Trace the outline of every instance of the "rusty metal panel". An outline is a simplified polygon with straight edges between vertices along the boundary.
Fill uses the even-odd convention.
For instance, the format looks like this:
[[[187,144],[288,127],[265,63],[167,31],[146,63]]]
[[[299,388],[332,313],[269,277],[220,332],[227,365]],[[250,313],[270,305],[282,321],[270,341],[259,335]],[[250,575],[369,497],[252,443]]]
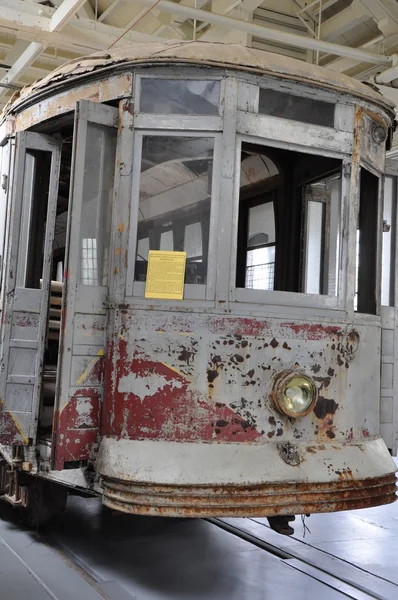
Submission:
[[[125,435],[134,439],[150,439],[232,442],[262,442],[274,438],[284,442],[292,442],[297,439],[319,440],[350,439],[355,429],[355,438],[379,435],[377,398],[380,382],[380,331],[378,327],[358,327],[352,335],[360,340],[359,345],[351,346],[351,330],[345,326],[332,324],[280,322],[274,319],[232,318],[192,314],[188,317],[154,311],[136,311],[126,308],[121,311],[113,344],[108,344],[104,396],[104,435]],[[283,369],[303,369],[318,385],[319,399],[313,416],[299,419],[291,427],[268,401],[274,379]],[[354,399],[359,396],[363,399],[360,410]],[[370,365],[365,378],[362,364]]]
[[[77,102],[81,100],[87,100],[100,103],[119,98],[130,96],[132,87],[132,77],[131,73],[126,73],[118,75],[111,76],[99,81],[95,81],[87,84],[79,85],[67,91],[61,92],[41,101],[39,103],[17,115],[15,121],[15,126],[17,131],[21,131],[29,128],[38,123],[59,115],[74,111]]]
[[[378,171],[381,172],[384,170],[385,162],[385,143],[378,143],[373,139],[372,131],[375,125],[381,125],[387,133],[388,129],[388,124],[384,118],[382,118],[380,114],[373,112],[362,110],[361,147],[360,149],[361,160],[368,163]]]

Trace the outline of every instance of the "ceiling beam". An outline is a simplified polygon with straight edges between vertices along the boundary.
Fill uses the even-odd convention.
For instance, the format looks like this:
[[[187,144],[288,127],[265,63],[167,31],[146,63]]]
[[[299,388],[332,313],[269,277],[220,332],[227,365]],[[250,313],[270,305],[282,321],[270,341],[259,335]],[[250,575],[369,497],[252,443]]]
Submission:
[[[367,7],[363,4],[361,0],[354,0],[351,5],[337,13],[337,14],[330,18],[321,25],[321,35],[322,39],[327,40],[343,34],[372,17],[372,13],[370,13]]]
[[[75,53],[75,55],[86,55],[96,51],[108,48],[112,43],[123,31],[122,29],[94,21],[90,19],[73,17],[60,31],[50,31],[51,18],[56,11],[46,6],[32,4],[23,0],[1,0],[2,8],[0,12],[0,32],[11,33],[21,39],[41,43],[46,47],[51,46],[63,50]],[[132,30],[123,37],[122,44],[126,45],[130,42],[146,42],[159,39],[154,36]]]
[[[251,22],[243,21],[222,15],[216,14],[175,3],[169,0],[161,0],[157,7],[161,10],[181,15],[203,21],[223,26],[232,30],[240,30],[264,39],[271,40],[293,46],[313,50],[317,50],[339,56],[346,56],[357,60],[360,62],[368,62],[374,64],[379,64],[388,65],[392,64],[392,59],[382,54],[378,54],[363,50],[316,39],[269,27],[261,26]],[[140,4],[152,6],[153,0],[139,0]]]
[[[113,2],[109,5],[107,9],[106,8],[98,18],[99,23],[100,22],[104,21],[115,8],[120,4],[121,0],[113,0]]]
[[[58,31],[78,12],[81,7],[85,4],[86,0],[63,0],[62,4],[55,11],[50,21],[50,31]]]
[[[6,85],[15,84],[28,67],[36,60],[45,49],[45,44],[38,42],[32,42],[22,53],[5,76],[0,81],[0,86],[4,86],[0,90],[0,97],[5,94]],[[55,10],[50,20],[49,27],[49,32],[55,32],[60,30],[77,12],[81,7],[85,4],[86,0],[64,0],[60,7]]]

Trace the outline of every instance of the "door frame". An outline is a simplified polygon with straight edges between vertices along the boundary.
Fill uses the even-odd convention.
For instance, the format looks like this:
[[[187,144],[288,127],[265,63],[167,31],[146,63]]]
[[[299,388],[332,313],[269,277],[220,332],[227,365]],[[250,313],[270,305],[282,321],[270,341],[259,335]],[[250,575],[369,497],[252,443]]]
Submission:
[[[61,156],[61,142],[47,135],[25,131],[16,134],[15,170],[14,171],[10,221],[8,236],[8,250],[7,265],[4,274],[4,298],[6,298],[3,317],[3,332],[1,366],[3,375],[0,380],[0,397],[4,399],[6,413],[7,411],[7,399],[6,392],[8,383],[33,386],[31,411],[21,411],[19,418],[18,411],[10,411],[10,415],[20,435],[15,440],[15,444],[24,444],[35,443],[37,438],[37,428],[41,394],[45,344],[47,333],[52,257],[52,247],[54,238]],[[19,262],[21,244],[26,242],[21,238],[29,232],[30,220],[27,229],[21,221],[24,210],[24,189],[26,169],[26,157],[29,151],[39,151],[51,153],[50,174],[43,255],[42,284],[41,289],[17,287],[21,266]],[[10,360],[10,351],[13,344],[12,338],[13,314],[16,306],[23,301],[23,296],[33,296],[28,305],[35,306],[35,310],[26,310],[27,315],[31,312],[39,313],[37,340],[15,340],[15,348],[22,350],[26,348],[36,350],[34,377],[9,374]],[[28,423],[19,420],[24,413],[31,415]],[[29,208],[32,209],[33,195],[29,200]]]

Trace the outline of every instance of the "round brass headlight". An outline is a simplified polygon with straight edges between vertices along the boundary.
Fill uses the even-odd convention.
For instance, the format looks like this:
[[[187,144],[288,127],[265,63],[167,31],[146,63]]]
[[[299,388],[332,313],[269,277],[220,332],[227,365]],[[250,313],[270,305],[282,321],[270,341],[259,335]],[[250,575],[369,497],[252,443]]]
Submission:
[[[317,389],[312,379],[304,374],[290,371],[281,373],[275,382],[272,392],[272,398],[278,411],[290,417],[298,418],[309,414],[313,409],[317,400]]]

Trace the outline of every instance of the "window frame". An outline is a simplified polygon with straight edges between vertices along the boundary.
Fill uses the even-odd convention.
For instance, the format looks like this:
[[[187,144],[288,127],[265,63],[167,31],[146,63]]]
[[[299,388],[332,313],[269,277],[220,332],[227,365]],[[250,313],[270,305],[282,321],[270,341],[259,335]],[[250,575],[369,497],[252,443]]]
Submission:
[[[343,272],[343,267],[346,263],[347,249],[347,240],[344,234],[346,205],[350,187],[350,178],[345,176],[346,165],[351,163],[351,157],[343,153],[339,153],[324,149],[321,156],[342,160],[341,180],[340,212],[338,221],[341,241],[337,260],[338,266],[337,296],[310,294],[297,292],[270,290],[255,290],[243,288],[237,288],[235,284],[236,278],[239,207],[240,193],[240,167],[242,143],[253,143],[258,146],[279,148],[297,151],[307,154],[319,155],[318,149],[299,146],[295,144],[286,144],[281,141],[275,142],[264,137],[259,138],[252,135],[237,134],[236,139],[235,174],[233,205],[233,222],[230,265],[230,291],[229,296],[231,302],[253,304],[322,308],[343,310],[346,304],[345,279]]]
[[[212,179],[212,190],[210,202],[210,215],[208,239],[208,256],[213,258],[207,262],[207,277],[206,284],[184,284],[184,296],[182,302],[192,300],[207,300],[212,301],[215,297],[217,268],[217,232],[219,216],[222,146],[222,134],[214,131],[194,131],[183,129],[179,130],[175,129],[171,131],[143,129],[135,132],[134,139],[134,157],[130,211],[130,222],[136,225],[130,229],[128,244],[126,285],[126,296],[144,300],[153,304],[153,299],[145,299],[145,288],[146,282],[135,281],[135,269],[136,251],[138,236],[138,218],[142,152],[143,138],[147,136],[154,137],[206,137],[214,139]],[[170,302],[175,303],[175,301],[162,300],[162,302]],[[218,164],[220,165],[220,169],[213,167]]]
[[[383,209],[382,216],[383,220],[382,227],[382,252],[381,257],[382,263],[381,278],[383,275],[383,262],[384,222],[384,202],[386,194],[386,181],[387,179],[391,180],[392,185],[391,202],[391,221],[390,225],[391,229],[390,260],[388,279],[388,290],[389,300],[388,304],[383,304],[381,295],[381,307],[394,307],[397,292],[395,283],[397,244],[397,235],[398,213],[397,201],[398,195],[398,178],[397,174],[390,174],[388,171],[383,174]],[[382,295],[383,279],[382,277],[381,286],[381,293]]]
[[[325,239],[322,240],[322,249],[323,257],[320,272],[320,279],[319,283],[321,289],[326,289],[330,287],[332,278],[336,281],[338,288],[339,270],[337,267],[339,250],[337,246],[339,231],[341,235],[341,217],[340,213],[341,201],[341,180],[340,183],[340,205],[334,208],[330,198],[324,199],[312,199],[305,196],[303,204],[303,234],[302,247],[303,265],[307,260],[308,250],[307,243],[308,221],[308,204],[311,202],[322,204],[323,208],[323,213],[322,217],[325,234]],[[304,289],[307,276],[306,269],[303,268],[301,274],[301,284]],[[332,175],[318,181],[318,182],[330,180],[336,176]],[[340,170],[340,180],[343,175],[343,169]],[[319,295],[328,296],[328,294],[321,294]],[[306,185],[312,186],[311,183]],[[333,241],[331,246],[330,241]],[[329,242],[327,243],[327,236]]]
[[[218,122],[222,122],[225,93],[225,76],[203,72],[203,70],[197,70],[184,68],[183,74],[177,73],[177,68],[171,77],[170,68],[166,70],[159,68],[145,72],[135,73],[133,90],[135,121],[135,127],[146,126],[145,121],[153,120],[157,123],[156,127],[167,127],[167,121],[174,118],[178,118],[180,124],[179,127],[185,127],[181,124],[185,119],[208,120],[211,124],[209,128],[213,128]],[[183,81],[218,81],[220,84],[220,94],[217,115],[174,114],[166,113],[146,113],[141,111],[141,81],[144,79],[172,80]],[[158,118],[152,119],[161,115],[166,119],[165,123],[160,124]]]
[[[381,280],[382,272],[381,268],[382,254],[382,230],[384,197],[384,173],[364,157],[361,157],[357,166],[357,176],[356,181],[358,196],[354,218],[355,242],[355,251],[352,257],[354,265],[354,272],[355,274],[352,293],[348,299],[349,303],[352,307],[355,322],[360,321],[379,321],[381,313]],[[361,188],[361,171],[362,169],[367,171],[378,179],[377,207],[376,208],[377,219],[376,228],[376,238],[375,249],[376,253],[375,282],[375,313],[370,313],[360,312],[355,309],[354,303],[356,294],[357,280],[356,236],[359,228],[359,223]]]

